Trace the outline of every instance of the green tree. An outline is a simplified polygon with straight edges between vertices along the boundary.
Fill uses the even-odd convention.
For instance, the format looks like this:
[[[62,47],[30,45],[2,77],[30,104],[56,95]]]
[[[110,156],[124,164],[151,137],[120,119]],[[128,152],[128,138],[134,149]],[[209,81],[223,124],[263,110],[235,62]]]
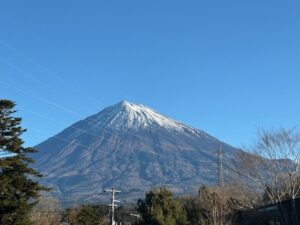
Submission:
[[[106,218],[107,213],[106,206],[105,207],[101,206],[82,205],[82,206],[71,208],[67,210],[64,216],[64,220],[71,224],[72,225],[102,225],[107,224],[108,220],[108,218]]]
[[[183,225],[187,224],[186,216],[185,212],[178,199],[175,199],[172,193],[168,189],[164,188],[159,188],[149,191],[146,195],[144,200],[138,200],[137,207],[138,212],[140,213],[141,219],[140,223],[143,225]]]
[[[26,225],[31,224],[30,215],[31,208],[35,205],[39,196],[39,191],[46,190],[46,189],[38,183],[37,179],[42,176],[32,168],[31,165],[34,161],[27,155],[36,151],[32,148],[23,147],[24,142],[22,141],[21,136],[26,130],[21,127],[22,118],[13,116],[16,111],[14,109],[15,103],[9,100],[0,100],[0,148],[8,150],[18,154],[14,158],[0,159],[0,224],[5,225]]]

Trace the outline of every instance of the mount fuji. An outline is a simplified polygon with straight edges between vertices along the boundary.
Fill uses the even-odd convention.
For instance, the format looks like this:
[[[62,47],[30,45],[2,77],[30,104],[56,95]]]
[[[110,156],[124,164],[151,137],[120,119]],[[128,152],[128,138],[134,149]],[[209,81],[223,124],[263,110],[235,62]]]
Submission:
[[[103,195],[103,190],[113,186],[123,191],[121,198],[130,200],[142,196],[144,192],[155,186],[166,186],[176,193],[182,194],[192,192],[198,189],[200,185],[213,185],[218,183],[217,162],[217,149],[222,148],[224,173],[225,181],[231,181],[232,173],[226,168],[230,168],[236,154],[240,151],[202,131],[162,115],[150,108],[139,104],[123,101],[115,105],[105,108],[100,112],[74,124],[52,137],[34,147],[38,150],[34,157],[36,161],[35,167],[44,175],[42,182],[52,188],[52,194],[57,196],[61,201],[70,202],[95,201]]]

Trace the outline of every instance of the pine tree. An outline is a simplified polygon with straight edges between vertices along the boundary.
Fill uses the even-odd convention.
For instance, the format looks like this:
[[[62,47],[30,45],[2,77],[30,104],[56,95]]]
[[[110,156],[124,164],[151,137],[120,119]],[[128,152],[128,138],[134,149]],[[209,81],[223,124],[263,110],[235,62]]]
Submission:
[[[37,182],[41,175],[31,167],[31,164],[35,162],[29,157],[30,154],[36,152],[33,148],[23,147],[24,143],[20,136],[27,130],[21,127],[22,118],[13,116],[16,111],[15,109],[14,111],[15,103],[9,100],[0,100],[0,148],[16,153],[17,153],[17,156],[10,158],[0,160],[0,225],[26,225],[31,224],[29,217],[30,209],[36,204],[40,191],[44,191],[48,190]]]

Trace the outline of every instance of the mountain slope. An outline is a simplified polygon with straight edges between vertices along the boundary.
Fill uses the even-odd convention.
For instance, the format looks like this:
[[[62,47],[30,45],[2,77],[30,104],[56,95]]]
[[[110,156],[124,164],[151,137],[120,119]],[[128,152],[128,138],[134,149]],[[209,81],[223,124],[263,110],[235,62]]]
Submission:
[[[34,156],[37,163],[36,167],[45,175],[43,182],[56,188],[52,191],[60,196],[74,195],[79,196],[91,196],[96,193],[100,193],[106,188],[113,186],[117,187],[127,194],[128,199],[134,192],[138,195],[151,187],[165,185],[171,188],[178,193],[183,193],[195,190],[202,184],[215,184],[217,180],[216,150],[221,146],[223,151],[224,164],[229,164],[238,151],[238,150],[197,129],[188,126],[167,117],[161,115],[148,107],[124,101],[106,108],[100,112],[76,123],[35,147],[40,151]],[[230,173],[224,177],[230,180]]]

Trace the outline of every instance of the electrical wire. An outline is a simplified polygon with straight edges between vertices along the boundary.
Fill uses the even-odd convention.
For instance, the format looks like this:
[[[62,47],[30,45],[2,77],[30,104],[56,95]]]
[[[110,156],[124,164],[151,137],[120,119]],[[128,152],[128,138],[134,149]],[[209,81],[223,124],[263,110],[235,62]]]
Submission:
[[[37,66],[41,69],[42,69],[47,73],[53,77],[57,79],[58,77],[55,76],[51,73],[44,67],[37,63],[33,60],[14,48],[2,40],[0,40],[0,43],[16,53],[26,59],[33,64]],[[39,97],[38,98],[34,95],[30,94],[31,97],[34,97],[45,102],[61,109],[69,113],[74,113],[70,110],[65,108],[60,105],[48,100],[47,98]],[[26,72],[22,70],[13,64],[6,60],[6,64],[7,63],[14,68],[32,78],[33,78],[31,75]],[[46,87],[51,90],[57,94],[59,93],[55,91],[56,90],[50,88],[46,85],[43,85]],[[93,135],[95,135],[91,133],[86,131],[86,130],[81,129],[79,130],[83,131],[88,134]],[[138,137],[139,136],[128,132],[128,134]],[[19,88],[16,88],[20,91],[23,91]],[[143,137],[139,137],[140,138],[146,139]],[[151,153],[156,154],[156,153],[151,152]],[[34,80],[38,81],[35,79],[34,79]],[[89,119],[91,118],[86,118]],[[150,140],[149,138],[148,140]],[[148,152],[150,152],[149,150]],[[24,94],[24,91],[23,92]],[[28,92],[27,93],[28,95]]]
[[[16,54],[20,56],[25,59],[33,65],[37,66],[39,68],[53,78],[67,86],[71,88],[72,88],[72,90],[80,94],[85,96],[95,103],[93,104],[99,104],[98,100],[94,99],[93,97],[89,95],[85,92],[77,88],[75,88],[68,82],[62,79],[58,76],[51,72],[45,67],[30,57],[29,57],[6,42],[4,40],[0,39],[0,44],[1,44],[12,51]]]
[[[52,102],[35,95],[30,94],[29,92],[25,90],[25,91],[13,85],[10,85],[1,81],[0,82],[0,83],[8,85],[14,88],[31,97],[39,99],[43,101],[46,101],[46,103],[56,106],[56,103]],[[30,113],[34,114],[40,117],[51,121],[56,123],[60,125],[63,125],[63,123],[48,117],[46,117],[42,115],[31,110],[25,109],[25,107],[19,106],[17,106],[24,109]],[[102,137],[99,135],[97,135],[85,129],[79,128],[72,126],[68,127],[77,131],[83,132],[89,135],[96,137]],[[151,141],[152,143],[152,139],[146,138],[142,136],[133,134],[131,132],[127,132],[119,129],[114,129],[114,130],[122,132],[138,138],[144,140]],[[191,149],[186,148],[183,150],[191,151],[195,151],[193,152],[199,153],[200,152],[193,149]],[[110,134],[114,133],[114,131],[110,129],[105,129],[105,132],[112,133]],[[69,112],[71,111],[67,108],[62,108],[60,107],[58,108],[67,112]],[[159,154],[152,151],[144,150],[139,150],[141,151],[150,152],[148,153],[155,154]],[[117,143],[116,141],[112,142],[112,140],[110,140],[108,141],[114,144],[118,144]],[[129,145],[127,145],[123,143],[122,146],[132,147]],[[198,160],[193,160],[198,162],[200,161]],[[204,161],[202,161],[202,163],[207,163]],[[92,122],[95,122],[93,119]],[[15,81],[14,84],[16,85]],[[103,130],[104,132],[104,127]]]

